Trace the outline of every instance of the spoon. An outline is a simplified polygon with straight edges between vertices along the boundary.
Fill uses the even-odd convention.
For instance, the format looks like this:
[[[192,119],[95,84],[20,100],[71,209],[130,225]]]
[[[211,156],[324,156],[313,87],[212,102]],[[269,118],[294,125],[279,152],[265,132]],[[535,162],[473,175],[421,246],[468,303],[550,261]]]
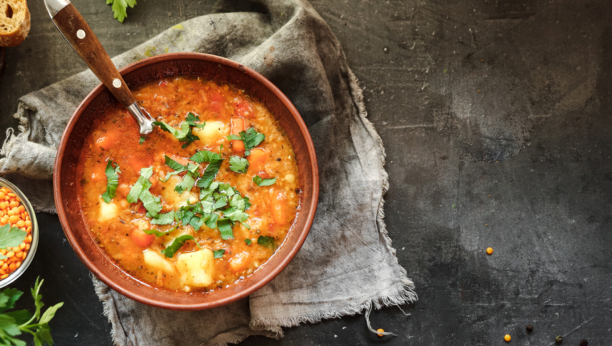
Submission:
[[[44,0],[48,12],[54,23],[70,45],[80,56],[92,71],[120,102],[131,114],[139,125],[140,129],[140,134],[145,135],[151,133],[153,128],[153,119],[137,105],[135,98],[105,50],[78,10],[67,0]]]

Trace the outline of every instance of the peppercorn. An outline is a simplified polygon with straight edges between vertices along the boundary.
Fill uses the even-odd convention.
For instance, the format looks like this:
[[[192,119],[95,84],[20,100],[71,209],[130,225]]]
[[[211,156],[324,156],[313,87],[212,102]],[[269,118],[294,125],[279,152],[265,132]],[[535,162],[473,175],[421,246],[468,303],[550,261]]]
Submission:
[[[556,335],[555,342],[557,343],[561,343],[563,339],[563,337],[559,335],[557,337]]]
[[[534,328],[532,325],[527,325],[526,328],[527,332],[532,332]]]
[[[580,346],[588,346],[588,341],[583,339],[582,341],[581,339]]]

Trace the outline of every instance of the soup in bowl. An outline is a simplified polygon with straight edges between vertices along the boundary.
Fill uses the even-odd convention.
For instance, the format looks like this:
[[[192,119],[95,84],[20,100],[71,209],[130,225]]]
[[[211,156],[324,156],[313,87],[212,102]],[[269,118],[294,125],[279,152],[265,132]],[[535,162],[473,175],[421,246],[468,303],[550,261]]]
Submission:
[[[314,216],[318,186],[314,148],[302,119],[284,95],[262,76],[232,61],[203,54],[175,54],[144,60],[125,69],[122,73],[138,102],[155,120],[154,132],[140,137],[137,124],[101,85],[89,95],[73,116],[62,139],[55,168],[54,185],[59,216],[68,239],[79,256],[94,274],[122,294],[147,304],[173,309],[202,309],[221,305],[248,295],[268,282],[286,266],[304,241]]]

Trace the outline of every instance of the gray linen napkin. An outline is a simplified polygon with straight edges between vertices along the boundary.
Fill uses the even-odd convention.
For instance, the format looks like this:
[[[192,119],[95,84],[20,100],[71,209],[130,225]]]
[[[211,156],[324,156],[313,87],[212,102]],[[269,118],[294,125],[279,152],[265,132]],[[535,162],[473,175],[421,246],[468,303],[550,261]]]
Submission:
[[[213,310],[194,312],[175,312],[148,307],[125,298],[94,278],[96,291],[104,304],[104,310],[113,326],[113,339],[117,345],[221,345],[242,340],[249,335],[260,334],[280,338],[283,327],[359,313],[366,310],[416,301],[413,284],[397,261],[383,221],[383,195],[388,188],[382,142],[371,123],[367,119],[361,90],[355,77],[349,68],[339,42],[328,26],[307,1],[288,0],[220,1],[215,13],[186,21],[167,30],[156,37],[112,59],[119,68],[149,56],[171,52],[204,52],[230,58],[252,68],[267,77],[289,97],[303,117],[314,140],[320,171],[320,198],[316,218],[306,242],[292,262],[277,278],[247,299]],[[21,97],[15,117],[20,119],[19,134],[14,136],[12,128],[0,154],[0,174],[7,175],[22,188],[39,210],[53,211],[53,200],[50,182],[56,148],[67,121],[79,103],[100,81],[89,71],[85,71],[63,81]]]

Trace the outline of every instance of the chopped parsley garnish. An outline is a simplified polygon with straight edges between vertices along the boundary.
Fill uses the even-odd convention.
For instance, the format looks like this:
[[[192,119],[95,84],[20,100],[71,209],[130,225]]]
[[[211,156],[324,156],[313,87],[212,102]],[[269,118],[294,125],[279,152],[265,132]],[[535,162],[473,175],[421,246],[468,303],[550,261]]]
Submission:
[[[239,156],[232,156],[229,161],[231,170],[238,173],[246,173],[246,172],[248,168],[249,164],[247,159],[238,157]]]
[[[146,138],[145,136],[141,136],[139,142],[140,146],[141,145],[145,142]]]
[[[250,238],[249,240],[248,238],[244,240],[248,247],[249,246],[250,246],[252,242]]]
[[[257,242],[260,245],[273,249],[275,248],[275,240],[273,237],[265,236],[259,236]]]
[[[218,220],[217,225],[218,228],[222,239],[225,240],[231,239],[235,238],[233,236],[232,225],[229,219],[224,218]]]
[[[119,165],[115,164],[116,168],[113,168],[113,164],[112,160],[109,160],[106,167],[105,172],[107,179],[107,187],[105,193],[101,197],[106,203],[110,203],[112,199],[116,196],[116,191],[118,184],[118,173],[121,173]]]
[[[154,235],[157,237],[159,237],[167,235],[177,229],[176,228],[176,227],[164,232],[157,230],[153,229],[147,230],[143,230],[143,232],[149,235],[153,234]]]
[[[242,131],[237,135],[229,135],[226,139],[233,140],[243,140],[246,150],[245,154],[247,157],[250,153],[249,151],[261,143],[265,139],[265,135],[256,131],[255,129],[251,127],[246,132]]]
[[[196,245],[201,248],[201,247],[192,235],[183,235],[174,239],[173,243],[167,247],[163,250],[160,252],[163,254],[168,258],[172,258],[177,251],[189,240],[193,240]]]
[[[183,226],[191,225],[195,230],[199,230],[203,224],[212,229],[219,229],[223,239],[229,239],[233,238],[233,234],[232,227],[238,222],[242,223],[244,227],[250,229],[249,225],[245,223],[250,216],[244,211],[250,207],[249,198],[241,196],[239,192],[226,183],[213,182],[207,189],[201,189],[200,196],[201,201],[195,204],[184,206],[178,209],[175,214],[175,220],[180,221]]]
[[[197,186],[201,188],[207,189],[210,185],[216,176],[218,172],[223,160],[220,154],[215,153],[208,150],[200,150],[189,159],[198,163],[208,162],[209,163],[204,172],[201,178],[197,181]]]
[[[195,124],[201,120],[192,113],[188,113],[186,121],[181,122],[180,129],[176,129],[170,125],[162,121],[157,121],[153,122],[153,125],[158,126],[163,130],[169,132],[176,138],[181,142],[185,142],[181,148],[185,148],[194,141],[199,140],[199,137],[192,133],[192,128],[194,127],[203,128],[205,125],[204,121],[202,124]]]
[[[259,177],[261,176],[255,175],[253,178],[253,182],[258,186],[269,186],[275,184],[276,180],[276,178],[272,178],[268,179]]]
[[[143,205],[148,212],[152,217],[156,217],[162,208],[161,201],[159,197],[154,197],[149,190],[152,185],[149,179],[152,176],[153,170],[152,166],[147,168],[142,168],[140,172],[140,176],[136,183],[132,187],[126,199],[130,203],[136,203],[140,199],[143,203]]]
[[[175,214],[174,210],[171,211],[167,213],[161,214],[160,214],[155,218],[152,219],[150,223],[156,225],[165,225],[172,224],[175,220]]]
[[[225,252],[225,250],[224,249],[221,249],[213,251],[214,258],[222,258]]]

